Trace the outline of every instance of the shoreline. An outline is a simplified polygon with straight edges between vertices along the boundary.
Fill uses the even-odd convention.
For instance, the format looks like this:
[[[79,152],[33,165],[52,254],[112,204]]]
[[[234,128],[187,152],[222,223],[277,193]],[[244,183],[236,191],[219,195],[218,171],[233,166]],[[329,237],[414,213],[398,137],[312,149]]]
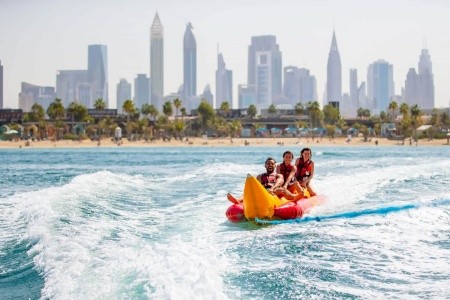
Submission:
[[[354,137],[349,143],[346,137],[340,137],[332,139],[328,138],[316,138],[313,140],[310,138],[294,138],[290,137],[268,138],[206,138],[208,139],[198,137],[194,138],[179,140],[172,139],[169,141],[164,141],[160,140],[148,142],[144,141],[129,141],[123,138],[120,146],[110,139],[104,139],[99,142],[97,141],[86,140],[78,141],[62,140],[54,142],[48,140],[42,141],[16,141],[0,141],[0,149],[29,148],[84,148],[107,147],[198,147],[196,146],[211,147],[248,146],[248,147],[275,146],[289,147],[294,146],[301,147],[328,146],[369,146],[373,147],[382,146],[402,146],[411,147],[434,146],[450,146],[446,139],[432,140],[419,140],[417,144],[413,141],[410,143],[409,139],[405,139],[404,144],[403,141],[389,140],[385,138],[372,138],[365,143],[361,137]]]

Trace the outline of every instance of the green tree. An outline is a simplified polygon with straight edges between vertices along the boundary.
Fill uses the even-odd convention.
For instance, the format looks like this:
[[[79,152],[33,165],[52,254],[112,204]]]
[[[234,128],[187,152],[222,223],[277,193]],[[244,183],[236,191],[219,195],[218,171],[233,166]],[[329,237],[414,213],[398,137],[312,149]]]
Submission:
[[[304,114],[305,113],[305,109],[303,104],[300,102],[299,102],[295,105],[294,109],[295,113],[295,115],[300,116]]]
[[[168,101],[164,103],[163,108],[163,110],[164,116],[165,114],[168,118],[172,116],[173,112],[172,103],[169,101]]]
[[[29,114],[29,121],[32,122],[44,122],[45,118],[45,111],[41,104],[35,103],[34,103],[31,108],[31,110]]]
[[[56,120],[60,120],[64,119],[65,115],[65,109],[61,99],[57,98],[49,105],[49,106],[47,109],[47,114],[51,119]]]
[[[98,98],[95,102],[94,104],[94,108],[99,111],[104,111],[106,107],[106,103],[105,102],[102,98]]]
[[[395,112],[398,107],[398,103],[395,101],[391,101],[388,108],[392,111],[392,121],[394,124],[395,120]]]
[[[399,110],[400,112],[403,116],[404,117],[408,114],[409,110],[409,107],[407,103],[401,103]]]
[[[341,118],[339,110],[335,107],[329,104],[328,104],[324,106],[323,111],[324,119],[325,123],[332,125],[335,125]]]
[[[411,124],[413,127],[414,131],[414,135],[417,140],[417,126],[418,128],[421,124],[421,111],[418,105],[416,104],[410,108],[411,116]]]
[[[276,106],[273,104],[271,104],[268,109],[268,113],[272,116],[276,115],[277,111]]]
[[[257,112],[257,109],[255,105],[251,104],[247,109],[247,116],[251,119],[252,119],[256,116]]]
[[[175,108],[175,116],[176,120],[178,118],[178,114],[179,110],[182,105],[182,101],[178,98],[176,98],[173,100],[173,104]]]
[[[309,116],[310,120],[310,127],[320,127],[322,123],[323,118],[323,114],[320,108],[320,104],[316,101],[312,102],[310,100],[307,105],[307,112]]]
[[[88,115],[88,111],[86,107],[82,104],[78,103],[74,101],[70,103],[66,110],[66,112],[72,122],[79,122],[84,121],[84,120]]]
[[[239,133],[242,128],[242,125],[240,120],[236,119],[229,123],[230,130],[231,136],[232,137],[240,136],[239,135]]]
[[[225,102],[222,102],[219,110],[220,110],[221,117],[222,116],[226,118],[228,118],[231,110],[230,105],[231,104],[227,101],[223,101]]]
[[[133,100],[127,99],[129,100],[125,100],[122,106],[123,111],[127,114],[127,122],[130,122],[130,119],[131,115],[135,114],[136,108],[134,103]]]
[[[205,100],[203,99],[200,104],[198,108],[198,112],[200,116],[202,129],[205,130],[207,129],[208,123],[212,122],[216,116],[215,112],[211,105]]]

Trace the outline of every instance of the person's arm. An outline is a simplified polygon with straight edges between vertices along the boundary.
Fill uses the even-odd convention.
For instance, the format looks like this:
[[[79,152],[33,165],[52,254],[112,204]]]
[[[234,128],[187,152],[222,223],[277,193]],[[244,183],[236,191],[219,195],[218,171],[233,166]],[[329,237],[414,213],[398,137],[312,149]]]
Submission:
[[[296,166],[293,166],[291,171],[286,179],[285,179],[283,187],[286,188],[287,188],[289,183],[291,182],[292,178],[294,178],[296,174],[297,169]]]
[[[276,190],[276,188],[278,188],[282,186],[284,182],[284,178],[282,174],[277,174],[276,177],[276,181],[272,188],[272,190]]]
[[[311,161],[311,171],[309,176],[304,182],[305,186],[308,185],[309,181],[313,178],[314,172],[314,162]]]

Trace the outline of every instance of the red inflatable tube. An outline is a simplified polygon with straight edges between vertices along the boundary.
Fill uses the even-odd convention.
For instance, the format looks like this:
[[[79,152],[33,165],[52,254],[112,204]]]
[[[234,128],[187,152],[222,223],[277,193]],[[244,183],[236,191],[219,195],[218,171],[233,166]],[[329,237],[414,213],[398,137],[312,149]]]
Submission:
[[[326,201],[326,197],[322,195],[319,195],[308,198],[304,198],[296,202],[290,202],[283,205],[274,209],[274,218],[283,219],[291,219],[300,218],[311,210],[311,208],[322,203]],[[244,210],[243,203],[234,204],[229,207],[226,212],[227,218],[232,222],[238,222],[245,221]]]

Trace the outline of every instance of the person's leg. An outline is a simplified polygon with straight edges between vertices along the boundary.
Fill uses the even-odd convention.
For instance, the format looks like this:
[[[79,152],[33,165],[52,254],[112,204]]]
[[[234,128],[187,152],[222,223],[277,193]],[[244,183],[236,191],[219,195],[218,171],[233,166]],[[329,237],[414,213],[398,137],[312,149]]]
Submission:
[[[244,202],[243,201],[243,197],[239,197],[237,198],[232,195],[233,194],[227,193],[227,199],[231,202],[236,204]]]
[[[308,184],[307,187],[307,189],[311,197],[315,196],[316,194],[314,190],[312,188],[310,184]]]

